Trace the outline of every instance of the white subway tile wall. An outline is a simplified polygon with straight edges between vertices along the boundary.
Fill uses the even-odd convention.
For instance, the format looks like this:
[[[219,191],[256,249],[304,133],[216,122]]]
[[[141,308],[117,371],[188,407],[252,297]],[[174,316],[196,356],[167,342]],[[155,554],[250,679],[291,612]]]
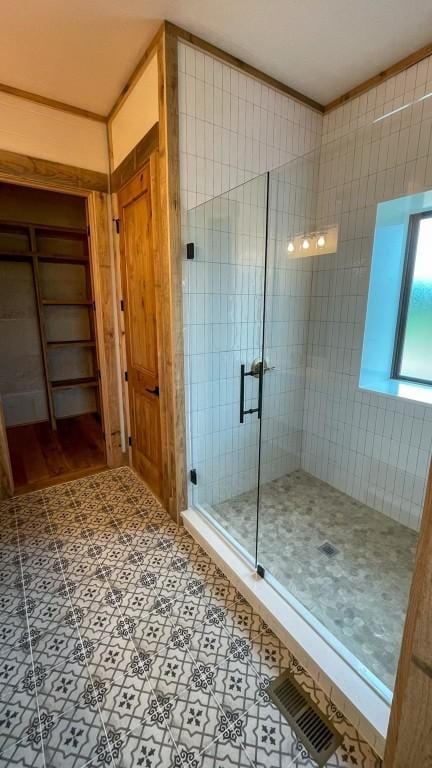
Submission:
[[[259,356],[262,341],[262,315],[263,309],[266,200],[266,179],[261,175],[224,196],[214,199],[189,212],[189,236],[195,247],[195,259],[184,263],[185,292],[184,311],[186,355],[190,363],[186,371],[186,386],[193,461],[199,480],[193,496],[195,503],[214,504],[253,488],[257,483],[259,424],[256,414],[245,417],[245,424],[240,424],[239,407],[240,367],[242,363],[250,362]],[[245,409],[258,407],[258,380],[248,376],[245,380]]]
[[[377,204],[386,200],[432,188],[432,61],[430,57],[324,117],[322,155],[320,165],[317,223],[333,221],[339,223],[339,245],[337,254],[314,258],[302,451],[302,465],[304,469],[366,504],[415,529],[419,527],[432,445],[432,406],[361,390],[358,386],[376,210]]]
[[[245,416],[244,426],[239,423],[240,364],[245,363],[247,371],[254,359],[261,356],[264,273],[266,180],[262,177],[240,188],[241,184],[308,152],[320,145],[322,115],[193,47],[179,43],[180,180],[183,215],[183,243],[194,240],[198,257],[192,262],[184,261],[184,310],[187,414],[189,431],[189,459],[197,470],[199,482],[192,495],[195,502],[213,504],[257,486],[259,424],[256,415]],[[282,259],[282,252],[291,229],[311,219],[310,169],[304,165],[272,181],[270,227],[268,286],[276,281],[270,292],[276,294],[267,307],[266,360],[277,368],[266,379],[263,424],[262,476],[270,480],[300,466],[306,354],[306,320],[309,309],[311,265]],[[257,407],[258,381],[250,377],[245,380],[247,397],[246,408]],[[236,187],[235,191],[189,215],[189,235],[186,211]],[[288,206],[298,200],[288,215]]]
[[[189,209],[256,176],[286,163],[319,146],[321,137],[322,115],[230,66],[188,45],[179,42],[179,90],[180,156],[181,160],[180,181],[183,209]]]
[[[189,463],[197,466],[199,482],[192,499],[213,504],[256,486],[257,426],[253,416],[240,428],[238,408],[239,367],[258,357],[261,331],[264,252],[262,178],[188,215],[192,229],[189,233],[187,211],[268,170],[290,163],[271,177],[270,199],[265,357],[274,370],[264,378],[262,480],[272,479],[300,467],[412,528],[418,528],[432,443],[432,409],[428,406],[362,391],[358,387],[360,361],[376,206],[382,200],[432,187],[432,98],[423,98],[432,91],[432,58],[420,63],[325,117],[193,47],[179,43],[180,173],[183,242],[194,239],[198,251],[194,262],[184,261],[184,312]],[[339,224],[338,254],[297,260],[287,258],[287,238],[314,225]],[[255,405],[255,380],[247,380],[248,408]],[[372,121],[406,105],[410,106],[377,122]],[[307,158],[291,162],[321,146]]]
[[[288,241],[297,234],[311,232],[315,225],[319,170],[319,151],[316,150],[272,172],[270,176],[269,197],[269,215],[264,350],[265,361],[273,370],[264,376],[263,399],[261,466],[261,481],[265,483],[300,468],[301,464],[302,436],[304,413],[308,329],[310,309],[312,266],[311,259],[294,257],[287,250]]]

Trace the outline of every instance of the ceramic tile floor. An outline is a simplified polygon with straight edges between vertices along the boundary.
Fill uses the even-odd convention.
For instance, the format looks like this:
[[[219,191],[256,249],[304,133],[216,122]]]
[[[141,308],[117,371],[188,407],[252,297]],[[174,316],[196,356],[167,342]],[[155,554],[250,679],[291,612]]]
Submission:
[[[260,492],[259,536],[259,561],[285,587],[340,641],[389,688],[393,690],[414,564],[418,536],[416,532],[363,504],[302,470],[297,471],[263,485]],[[216,505],[209,513],[251,553],[255,554],[256,490]],[[326,542],[333,544],[338,552],[329,558],[318,549]]]
[[[117,768],[248,768],[255,765],[270,768],[316,765],[266,695],[268,681],[289,667],[344,735],[343,744],[327,765],[375,768],[381,764],[353,727],[346,721],[192,538],[173,523],[131,469],[121,468],[0,503],[0,636],[0,766],[81,768],[107,765]]]

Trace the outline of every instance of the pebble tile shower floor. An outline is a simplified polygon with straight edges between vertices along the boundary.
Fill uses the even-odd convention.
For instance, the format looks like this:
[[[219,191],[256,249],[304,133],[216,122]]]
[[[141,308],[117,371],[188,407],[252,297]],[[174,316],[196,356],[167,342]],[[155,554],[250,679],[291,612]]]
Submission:
[[[168,516],[131,469],[121,468],[0,503],[1,543],[0,574],[1,646],[0,669],[0,766],[79,768],[101,766],[155,768],[283,768],[316,765],[267,695],[268,681],[288,667],[344,736],[342,745],[327,765],[377,768],[381,763],[368,746],[193,539]]]

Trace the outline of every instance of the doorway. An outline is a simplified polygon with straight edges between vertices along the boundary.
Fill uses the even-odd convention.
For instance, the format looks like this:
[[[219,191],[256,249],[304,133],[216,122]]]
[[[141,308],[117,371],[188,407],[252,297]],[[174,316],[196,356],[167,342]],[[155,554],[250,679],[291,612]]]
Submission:
[[[160,393],[159,370],[159,345],[157,321],[156,278],[157,243],[152,184],[151,163],[149,160],[139,173],[126,184],[118,193],[121,270],[127,366],[125,376],[128,386],[130,433],[129,441],[132,464],[158,497],[163,500]]]
[[[106,466],[106,457],[100,389],[100,379],[86,201],[83,197],[10,184],[0,183],[0,401],[5,424],[15,492],[24,492],[83,475]]]

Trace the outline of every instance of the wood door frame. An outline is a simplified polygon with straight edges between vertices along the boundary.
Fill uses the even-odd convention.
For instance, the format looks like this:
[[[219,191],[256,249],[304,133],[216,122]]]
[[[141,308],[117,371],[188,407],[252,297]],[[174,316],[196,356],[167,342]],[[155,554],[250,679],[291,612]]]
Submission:
[[[384,768],[420,768],[420,766],[432,765],[432,556],[432,463],[431,461],[417,549],[415,567],[412,581],[395,686],[384,759]]]
[[[152,157],[157,190],[153,195],[155,217],[157,221],[158,249],[158,265],[161,277],[159,306],[161,310],[158,322],[161,389],[164,393],[165,403],[161,411],[161,426],[164,455],[166,483],[166,508],[173,519],[181,523],[180,513],[187,507],[185,402],[184,374],[182,264],[180,218],[178,82],[177,39],[171,26],[163,22],[115,105],[108,119],[108,140],[112,165],[111,121],[153,53],[157,55],[159,120],[130,152],[117,169],[112,168],[110,179],[113,202],[114,217],[118,216],[117,191],[139,172],[148,158]],[[126,370],[126,360],[123,319],[119,319],[119,328],[122,370]],[[122,378],[124,420],[128,430],[130,425],[127,386]],[[120,307],[120,257],[117,236],[116,251],[117,300]]]
[[[114,285],[114,268],[110,238],[110,226],[107,194],[98,190],[75,187],[59,175],[59,180],[52,182],[51,166],[46,179],[35,180],[33,175],[26,176],[21,169],[11,172],[0,171],[0,182],[45,191],[60,192],[85,199],[87,219],[90,228],[89,247],[89,258],[91,277],[96,306],[95,328],[98,358],[101,377],[100,384],[101,406],[107,465],[111,467],[123,465],[121,417],[120,410],[120,396],[119,373],[116,326],[116,309]],[[0,464],[7,465],[10,461],[8,445],[0,441]],[[59,169],[64,167],[59,163]]]

